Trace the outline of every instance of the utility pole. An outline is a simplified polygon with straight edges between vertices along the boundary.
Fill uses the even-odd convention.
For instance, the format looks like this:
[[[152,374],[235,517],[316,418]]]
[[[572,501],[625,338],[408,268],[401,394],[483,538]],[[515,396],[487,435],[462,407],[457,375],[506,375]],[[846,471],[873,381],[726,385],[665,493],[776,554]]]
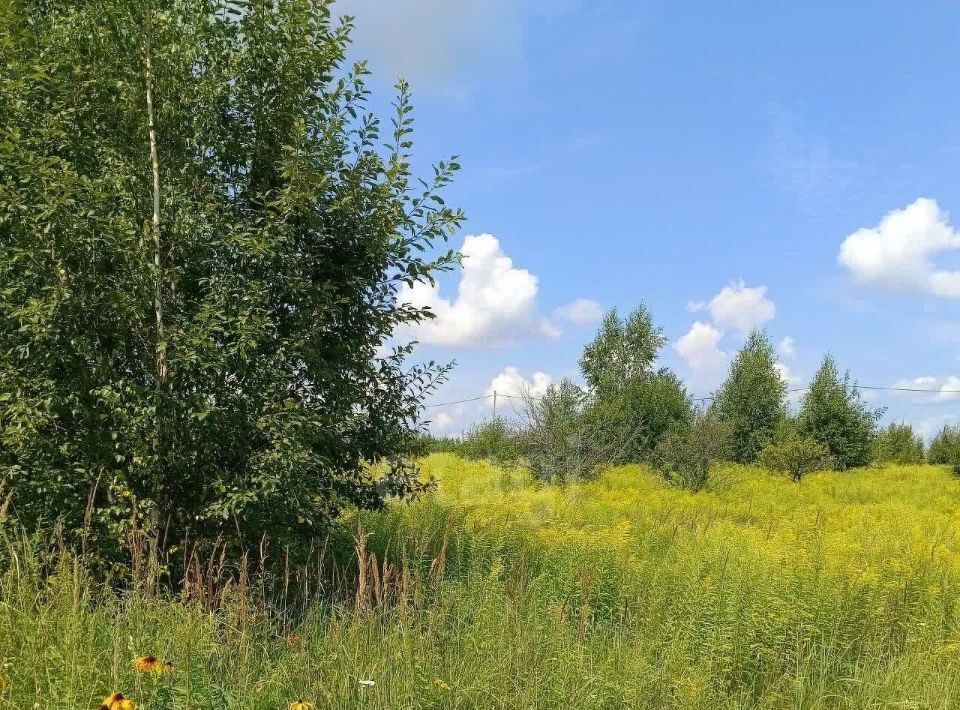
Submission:
[[[497,392],[495,389],[493,392],[493,403],[492,407],[493,411],[493,418],[496,419],[497,399]]]

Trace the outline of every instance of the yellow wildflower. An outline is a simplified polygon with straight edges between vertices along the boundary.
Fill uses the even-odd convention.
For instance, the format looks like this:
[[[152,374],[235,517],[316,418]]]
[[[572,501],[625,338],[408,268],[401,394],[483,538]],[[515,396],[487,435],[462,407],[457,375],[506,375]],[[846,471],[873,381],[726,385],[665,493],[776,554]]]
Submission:
[[[168,673],[173,669],[173,665],[170,661],[165,662],[161,661],[155,656],[141,656],[134,660],[135,669],[141,673],[151,673],[159,675]]]
[[[438,677],[433,680],[435,686],[441,691],[445,693],[451,691],[451,686],[441,678]]]
[[[305,700],[303,699],[299,699],[292,702],[289,706],[289,710],[313,710],[313,705]]]
[[[135,710],[136,707],[133,701],[127,698],[122,693],[114,693],[103,700],[100,710]]]

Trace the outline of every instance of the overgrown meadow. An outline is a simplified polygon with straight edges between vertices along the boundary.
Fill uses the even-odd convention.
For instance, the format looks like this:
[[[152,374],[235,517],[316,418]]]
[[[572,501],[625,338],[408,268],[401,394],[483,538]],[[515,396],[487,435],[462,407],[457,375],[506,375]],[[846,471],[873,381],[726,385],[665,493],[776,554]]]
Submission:
[[[0,639],[4,682],[0,706],[11,708],[96,708],[110,692],[121,692],[140,708],[286,708],[299,699],[318,708],[960,708],[960,628],[958,624],[960,483],[942,466],[894,466],[807,475],[800,486],[761,468],[723,467],[698,494],[669,485],[640,466],[610,469],[595,481],[564,485],[536,483],[525,471],[437,454],[423,460],[423,473],[437,477],[438,489],[417,503],[347,517],[345,541],[355,548],[340,561],[351,593],[334,596],[304,569],[269,583],[252,568],[205,596],[198,585],[181,594],[108,591],[56,547],[8,535],[2,544],[3,577],[0,581]],[[173,664],[144,671],[143,655]]]

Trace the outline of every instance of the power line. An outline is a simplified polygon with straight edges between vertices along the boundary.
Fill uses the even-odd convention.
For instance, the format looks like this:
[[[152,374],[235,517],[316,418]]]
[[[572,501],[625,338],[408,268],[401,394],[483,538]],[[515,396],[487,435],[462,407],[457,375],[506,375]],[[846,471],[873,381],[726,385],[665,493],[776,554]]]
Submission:
[[[960,394],[960,390],[939,389],[935,390],[914,388],[896,387],[883,387],[864,385],[856,385],[857,389],[895,391],[902,392],[910,392],[936,394]]]
[[[478,401],[491,398],[493,394],[471,398],[453,401],[423,405],[426,408],[431,408],[447,406],[464,403]]]
[[[856,389],[864,390],[898,392],[932,394],[936,395],[943,394],[955,394],[960,395],[960,390],[954,389],[931,389],[868,385],[855,385]],[[522,395],[513,395],[494,391],[490,394],[466,399],[423,405],[427,408],[435,408],[490,399],[502,398],[511,399],[530,399],[537,402],[544,397],[529,397]],[[716,395],[706,395],[690,398],[694,402],[710,401],[716,398]],[[809,385],[786,390],[788,394],[801,392],[811,389]]]

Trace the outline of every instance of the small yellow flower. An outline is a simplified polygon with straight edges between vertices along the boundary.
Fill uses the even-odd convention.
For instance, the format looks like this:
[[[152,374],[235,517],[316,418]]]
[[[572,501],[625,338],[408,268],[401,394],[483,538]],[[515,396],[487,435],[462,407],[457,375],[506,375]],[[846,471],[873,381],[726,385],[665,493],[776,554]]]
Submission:
[[[433,680],[435,686],[441,691],[445,693],[451,691],[451,686],[441,678],[438,677]]]
[[[313,710],[313,704],[308,702],[303,699],[299,699],[290,703],[289,710]]]
[[[104,699],[104,701],[99,710],[135,710],[136,707],[133,701],[127,698],[122,693],[114,693]]]
[[[173,664],[169,661],[165,662],[161,661],[155,656],[141,656],[135,659],[134,664],[136,670],[141,673],[150,673],[160,675],[170,672],[173,668]]]

